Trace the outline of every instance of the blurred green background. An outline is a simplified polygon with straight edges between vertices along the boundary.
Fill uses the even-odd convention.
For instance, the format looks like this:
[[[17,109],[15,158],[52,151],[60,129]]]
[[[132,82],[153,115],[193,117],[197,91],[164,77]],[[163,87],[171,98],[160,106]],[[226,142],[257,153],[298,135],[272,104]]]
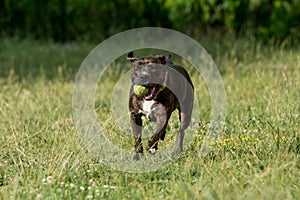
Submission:
[[[227,32],[238,36],[242,35],[250,35],[261,41],[270,41],[281,42],[287,39],[293,44],[300,41],[300,0],[289,0],[285,1],[275,0],[112,0],[50,0],[46,1],[40,0],[2,0],[0,3],[0,35],[6,37],[29,38],[41,40],[52,40],[62,42],[78,40],[93,41],[99,41],[119,32],[132,28],[148,26],[157,26],[175,29],[193,37],[197,37],[214,32]]]

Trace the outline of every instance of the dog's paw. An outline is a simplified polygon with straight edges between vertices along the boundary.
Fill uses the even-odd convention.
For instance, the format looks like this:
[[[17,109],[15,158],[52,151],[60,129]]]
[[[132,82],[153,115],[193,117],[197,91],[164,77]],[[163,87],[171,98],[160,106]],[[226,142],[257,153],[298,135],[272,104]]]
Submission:
[[[133,160],[137,161],[141,159],[143,157],[143,153],[136,153],[133,158]]]
[[[156,153],[156,149],[155,148],[151,148],[147,150],[149,151],[148,152],[153,155]]]
[[[177,154],[182,154],[183,153],[183,149],[181,148],[175,148],[175,149],[174,153]]]

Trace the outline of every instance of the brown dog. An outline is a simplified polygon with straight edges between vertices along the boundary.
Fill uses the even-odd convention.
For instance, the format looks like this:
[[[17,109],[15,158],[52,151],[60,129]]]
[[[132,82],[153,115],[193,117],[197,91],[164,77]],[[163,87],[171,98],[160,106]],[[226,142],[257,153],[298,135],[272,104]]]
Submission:
[[[143,154],[143,148],[141,140],[142,130],[142,116],[144,116],[150,121],[155,123],[154,133],[150,139],[146,148],[149,153],[155,154],[158,146],[159,139],[164,140],[168,121],[173,111],[177,109],[179,111],[180,129],[176,139],[176,144],[175,151],[180,154],[183,150],[183,145],[184,133],[190,122],[193,108],[194,94],[194,88],[191,80],[186,70],[182,67],[174,64],[171,60],[171,56],[166,57],[162,55],[149,56],[143,57],[134,57],[131,51],[127,56],[127,60],[131,61],[132,67],[131,77],[132,83],[130,91],[129,105],[132,129],[135,140],[135,150],[136,154],[134,157],[135,160],[139,160]],[[143,96],[137,96],[134,92],[134,85],[142,85],[148,88],[148,93]]]

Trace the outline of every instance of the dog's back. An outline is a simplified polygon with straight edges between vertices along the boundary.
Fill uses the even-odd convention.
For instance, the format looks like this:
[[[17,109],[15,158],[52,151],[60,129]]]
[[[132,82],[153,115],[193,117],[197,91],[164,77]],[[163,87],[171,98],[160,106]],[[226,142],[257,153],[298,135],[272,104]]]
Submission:
[[[179,73],[183,75],[184,75],[184,76],[194,90],[194,87],[189,75],[185,68],[182,67],[173,63],[171,60],[171,55],[168,55],[166,59],[166,65],[172,68],[178,72]]]

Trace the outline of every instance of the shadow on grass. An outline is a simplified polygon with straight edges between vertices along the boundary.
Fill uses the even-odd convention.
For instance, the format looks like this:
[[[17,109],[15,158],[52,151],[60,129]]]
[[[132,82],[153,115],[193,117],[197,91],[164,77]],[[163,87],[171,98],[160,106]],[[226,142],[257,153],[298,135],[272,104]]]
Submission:
[[[20,80],[26,80],[33,81],[41,77],[47,80],[62,78],[66,80],[74,80],[76,73],[85,57],[93,47],[91,44],[85,43],[72,43],[62,44],[51,42],[38,42],[26,40],[20,41],[12,39],[2,39],[0,42],[0,78],[5,78],[11,75],[16,76]]]
[[[27,80],[25,81],[33,82],[38,79],[48,80],[59,79],[66,81],[73,81],[80,66],[84,60],[88,55],[98,44],[94,44],[85,42],[71,42],[63,44],[60,43],[25,40],[20,41],[12,38],[6,38],[1,40],[0,41],[0,78],[14,77],[18,81]],[[122,71],[128,71],[130,68],[130,64],[126,59],[124,54],[115,61],[119,65],[113,65],[112,71],[117,74],[123,73]],[[141,55],[156,54],[163,53],[156,50],[147,50],[141,51]]]
[[[97,43],[79,42],[69,42],[64,44],[52,42],[25,40],[20,40],[12,38],[2,38],[0,41],[0,78],[4,78],[13,75],[19,80],[33,81],[40,78],[48,80],[59,78],[67,81],[76,79],[74,78],[81,64],[92,49],[98,45]],[[199,43],[206,49],[216,63],[222,75],[227,74],[228,67],[240,70],[244,67],[240,63],[245,64],[253,62],[265,57],[272,57],[273,53],[283,48],[275,45],[265,45],[258,43],[251,37],[249,41],[247,38],[234,38],[225,35],[225,40],[218,33],[215,37],[211,36],[207,36],[199,39]],[[160,54],[168,55],[168,53],[163,51],[150,49],[136,51],[138,56]],[[123,65],[128,63],[123,55],[115,61]],[[180,59],[175,61],[180,64]],[[294,47],[286,47],[292,49]]]

